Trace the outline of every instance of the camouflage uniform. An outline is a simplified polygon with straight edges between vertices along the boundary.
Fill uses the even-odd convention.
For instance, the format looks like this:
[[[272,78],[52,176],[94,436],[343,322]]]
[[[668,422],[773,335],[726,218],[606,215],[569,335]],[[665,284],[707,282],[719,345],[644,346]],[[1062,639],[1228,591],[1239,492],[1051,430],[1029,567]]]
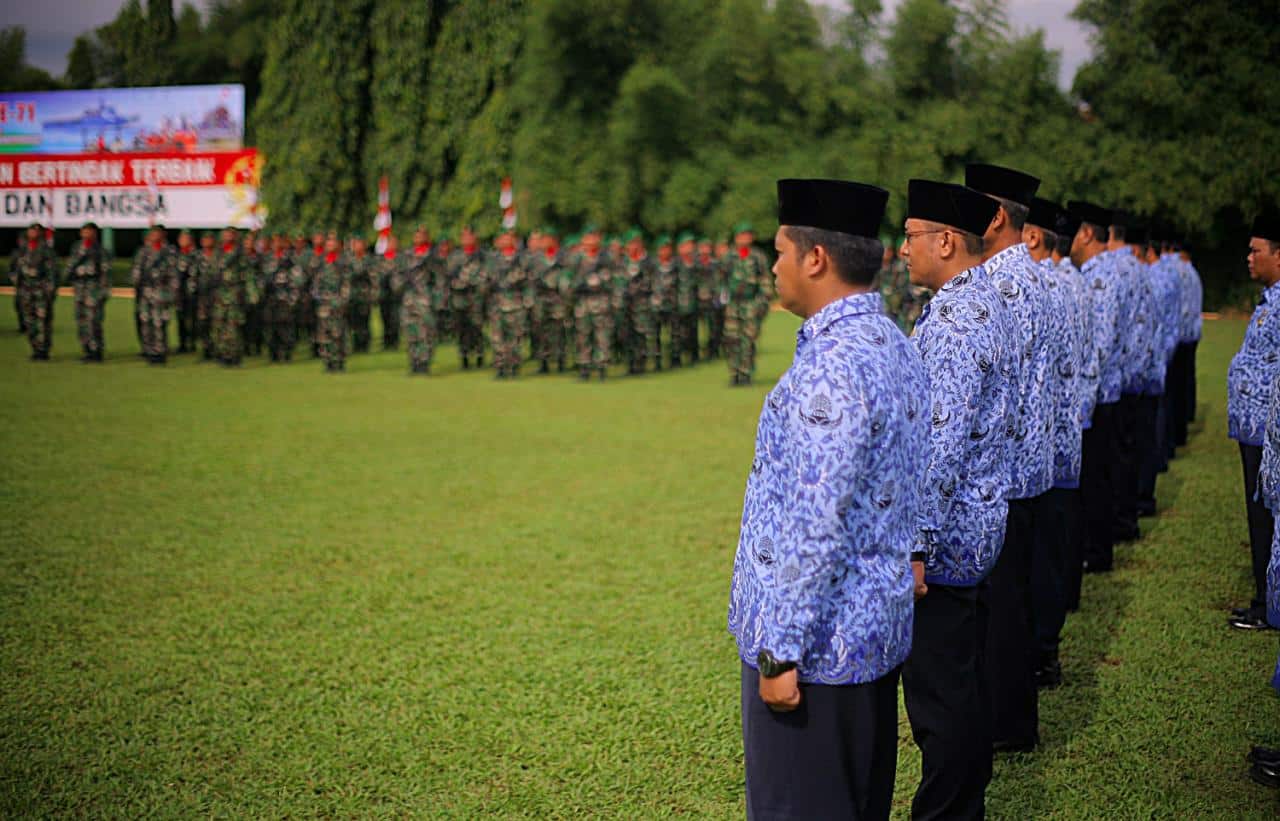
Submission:
[[[317,270],[312,286],[312,299],[315,307],[317,326],[317,339],[320,355],[324,360],[328,371],[344,371],[347,351],[347,322],[351,293],[351,281],[346,259],[336,254],[331,260],[327,255]]]
[[[316,278],[324,263],[326,253],[314,247],[301,263],[306,277],[306,286],[303,292],[298,314],[299,322],[298,339],[309,340],[313,358],[320,356],[319,346],[318,325],[316,309],[312,296]]]
[[[704,358],[708,360],[721,356],[725,313],[725,306],[727,299],[722,275],[724,265],[712,255],[699,255],[701,269],[697,288],[698,310],[707,327],[707,346]]]
[[[196,335],[204,351],[203,359],[213,359],[216,354],[212,334],[213,297],[220,277],[220,259],[217,249],[204,250],[202,247],[195,262],[196,270]]]
[[[534,309],[532,314],[533,357],[541,362],[540,372],[548,372],[550,361],[556,361],[559,372],[565,371],[568,333],[568,298],[569,280],[558,253],[537,253],[530,258],[530,272],[534,285]]]
[[[512,249],[490,255],[488,278],[490,284],[489,319],[490,338],[494,354],[494,363],[498,378],[513,378],[517,375],[522,358],[522,347],[528,335],[528,313],[533,303],[533,291],[525,257]]]
[[[43,240],[38,240],[33,248],[30,242],[23,246],[16,260],[16,294],[23,312],[23,321],[32,350],[32,357],[36,359],[48,359],[52,338],[53,309],[57,285],[56,256]]]
[[[9,274],[10,284],[15,288],[14,307],[18,325],[18,333],[25,335],[27,331],[25,316],[20,295],[17,288],[18,282],[18,261],[22,253],[22,246],[18,245],[12,250],[9,261]]]
[[[211,301],[211,335],[215,352],[219,360],[225,365],[239,365],[242,357],[243,330],[246,308],[258,301],[256,278],[257,262],[242,250],[236,249],[221,256],[218,262],[218,274]]]
[[[578,255],[574,263],[573,288],[575,298],[574,311],[577,349],[576,362],[582,379],[589,378],[591,369],[597,370],[602,380],[610,360],[614,329],[614,273],[607,258],[601,252],[593,255],[584,252]]]
[[[76,247],[67,267],[67,279],[73,284],[78,337],[86,361],[102,361],[104,356],[104,337],[103,324],[105,303],[110,295],[110,255],[95,241],[91,246],[80,245]]]
[[[288,252],[278,252],[267,258],[262,267],[264,275],[264,287],[262,296],[263,316],[267,338],[267,345],[272,361],[290,361],[295,347],[299,308],[306,285],[307,276],[301,265],[295,264],[294,259]]]
[[[245,320],[243,328],[244,343],[246,355],[260,355],[265,341],[265,304],[260,297],[256,302],[247,303],[245,307]],[[247,274],[253,278],[255,291],[260,296],[264,293],[266,286],[265,258],[255,255],[245,255],[245,259],[252,260],[253,264]]]
[[[696,363],[699,358],[698,319],[700,304],[700,290],[704,272],[696,256],[676,258],[675,319],[673,329],[671,359],[673,367],[679,365],[686,357],[690,365]]]
[[[382,346],[384,350],[398,349],[401,330],[400,325],[401,306],[404,294],[404,281],[402,270],[405,266],[405,259],[397,254],[388,258],[384,255],[377,261],[377,298],[383,329]]]
[[[679,335],[676,307],[676,294],[679,275],[675,256],[665,262],[657,261],[653,267],[653,301],[655,332],[655,343],[657,362],[662,362],[662,338],[664,330],[667,341],[667,360],[670,367],[680,367],[680,361],[677,342]]]
[[[352,351],[361,353],[369,352],[371,344],[371,334],[370,321],[372,308],[377,296],[377,285],[380,266],[373,255],[367,254],[361,256],[351,255],[348,259],[348,270],[350,285],[349,320],[352,338]]]
[[[429,374],[439,330],[438,309],[444,299],[443,269],[446,262],[428,246],[423,253],[411,252],[403,257],[403,271],[395,275],[401,282],[402,298],[400,306],[399,325],[405,336],[411,374]]]
[[[178,293],[178,276],[174,248],[166,243],[161,243],[158,248],[149,244],[140,249],[135,258],[132,273],[137,316],[142,337],[142,353],[153,364],[162,364],[168,355],[167,336],[168,325]]]
[[[195,350],[198,309],[198,263],[199,249],[195,247],[184,249],[177,249],[174,262],[178,279],[178,289],[176,301],[176,308],[180,346],[178,351],[183,353]]]
[[[663,369],[659,358],[658,313],[661,298],[654,290],[655,268],[651,259],[647,255],[639,258],[626,257],[621,268],[625,276],[625,289],[629,332],[627,338],[628,372],[634,374],[644,373],[648,359],[652,358],[656,370]]]
[[[883,300],[886,312],[898,325],[903,332],[909,335],[928,301],[929,293],[927,289],[910,284],[909,273],[905,264],[900,258],[895,257],[887,267],[882,267],[878,277],[878,288]]]
[[[752,248],[746,247],[733,252],[730,258],[727,281],[728,303],[725,309],[724,332],[724,343],[729,362],[729,369],[735,384],[748,383],[755,368],[756,342],[760,332],[762,321],[768,309],[771,291],[771,278],[767,261],[762,253]]]
[[[448,280],[450,295],[448,306],[454,321],[459,351],[464,369],[470,367],[470,357],[474,356],[477,368],[483,363],[483,336],[487,287],[485,254],[477,249],[469,253],[460,249],[450,255],[448,267]]]

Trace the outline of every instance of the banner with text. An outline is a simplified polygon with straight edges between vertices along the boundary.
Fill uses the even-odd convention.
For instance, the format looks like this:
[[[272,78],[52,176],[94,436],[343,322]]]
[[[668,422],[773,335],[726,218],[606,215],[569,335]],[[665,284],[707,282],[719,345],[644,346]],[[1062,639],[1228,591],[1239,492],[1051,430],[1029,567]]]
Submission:
[[[76,227],[88,221],[116,228],[140,228],[156,222],[177,227],[206,228],[227,226],[259,227],[266,214],[257,202],[262,160],[254,148],[236,151],[162,154],[144,153],[106,155],[0,155],[0,226],[13,227],[39,222],[61,228]]]

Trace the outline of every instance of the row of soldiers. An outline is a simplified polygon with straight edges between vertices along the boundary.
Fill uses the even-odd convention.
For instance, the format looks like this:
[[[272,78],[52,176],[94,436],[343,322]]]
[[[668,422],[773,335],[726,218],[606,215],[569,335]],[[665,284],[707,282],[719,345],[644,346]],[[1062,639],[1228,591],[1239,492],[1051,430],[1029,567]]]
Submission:
[[[499,235],[491,248],[483,248],[474,232],[464,227],[456,247],[448,236],[435,243],[425,229],[415,230],[411,247],[400,253],[392,235],[383,254],[371,253],[363,236],[353,236],[344,246],[336,232],[294,239],[278,234],[269,238],[232,229],[203,233],[197,246],[192,231],[180,231],[176,247],[169,244],[164,226],[151,228],[133,261],[134,317],[142,355],[155,365],[167,361],[170,321],[178,321],[179,353],[203,349],[204,356],[230,366],[266,348],[273,361],[289,361],[298,342],[306,340],[331,372],[344,370],[347,353],[370,350],[372,312],[380,313],[385,349],[397,348],[404,335],[412,374],[429,374],[436,347],[443,338],[456,339],[463,369],[482,366],[488,346],[498,378],[515,378],[527,354],[546,372],[576,367],[581,378],[604,377],[608,365],[622,363],[632,375],[726,357],[734,386],[749,384],[755,367],[756,341],[773,296],[773,279],[750,224],[742,223],[718,246],[689,232],[648,242],[637,228],[606,240],[594,225],[562,244],[554,229],[534,231],[523,246],[512,231]],[[33,225],[10,265],[19,288],[20,318],[31,336],[34,358],[47,358],[57,271],[52,250],[37,238],[42,229]],[[103,357],[102,309],[109,294],[110,256],[97,241],[96,226],[86,224],[65,275],[75,285],[79,336],[87,362]]]

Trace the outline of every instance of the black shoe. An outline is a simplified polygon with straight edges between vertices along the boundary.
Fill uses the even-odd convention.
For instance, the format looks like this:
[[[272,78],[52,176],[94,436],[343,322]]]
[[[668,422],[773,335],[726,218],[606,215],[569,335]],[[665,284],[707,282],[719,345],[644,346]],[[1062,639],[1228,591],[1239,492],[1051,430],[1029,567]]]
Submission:
[[[998,740],[993,742],[992,747],[993,753],[1027,753],[1034,752],[1040,740],[1036,738],[1030,741],[1020,741]]]
[[[1241,607],[1233,608],[1230,612],[1231,617],[1242,618],[1252,616],[1264,617],[1265,609],[1253,606]]]
[[[1265,765],[1273,767],[1280,766],[1280,748],[1271,748],[1260,746],[1254,746],[1246,757],[1248,762],[1253,763],[1262,763]]]
[[[1102,561],[1085,559],[1082,564],[1082,569],[1084,573],[1091,574],[1111,572],[1114,565],[1110,562],[1103,563]]]
[[[1055,661],[1047,663],[1035,671],[1035,680],[1037,688],[1042,689],[1054,689],[1061,685],[1062,681],[1062,675],[1060,662]]]
[[[538,372],[540,374],[546,374],[550,373],[550,369],[548,361],[544,359],[545,360],[541,360]],[[563,367],[560,368],[563,370]]]
[[[1154,502],[1140,502],[1138,506],[1138,516],[1141,518],[1146,518],[1155,516],[1157,512],[1156,505]]]
[[[1235,629],[1255,631],[1265,631],[1274,629],[1265,619],[1253,614],[1249,614],[1242,617],[1233,617],[1228,620],[1228,624]]]
[[[1261,785],[1273,788],[1280,788],[1280,764],[1269,764],[1261,762],[1256,762],[1251,765],[1248,773],[1250,778],[1255,782]]]
[[[1136,525],[1125,525],[1119,526],[1113,529],[1113,540],[1118,543],[1123,542],[1127,542],[1140,540],[1141,536],[1140,528]]]
[[[465,370],[469,370],[471,366],[470,367],[470,362],[468,357],[464,356],[462,359],[462,368]]]

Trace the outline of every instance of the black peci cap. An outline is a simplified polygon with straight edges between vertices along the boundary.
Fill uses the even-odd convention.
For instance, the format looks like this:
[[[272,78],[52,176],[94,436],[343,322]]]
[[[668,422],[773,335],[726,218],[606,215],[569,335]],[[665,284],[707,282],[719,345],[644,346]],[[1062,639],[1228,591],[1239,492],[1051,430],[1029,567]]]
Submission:
[[[1085,201],[1068,201],[1067,209],[1070,214],[1081,222],[1101,227],[1107,227],[1112,224],[1113,214],[1111,210]]]
[[[970,188],[988,195],[1016,202],[1030,208],[1040,182],[1038,178],[1013,169],[987,164],[971,164],[966,167],[965,185]]]
[[[889,193],[881,188],[849,181],[820,179],[779,179],[777,183],[779,225],[815,228],[864,237],[878,238]]]
[[[1150,235],[1150,227],[1135,218],[1131,220],[1126,232],[1126,236],[1125,240],[1126,244],[1139,245],[1147,245]]]
[[[1267,208],[1256,217],[1252,225],[1250,236],[1264,239],[1274,242],[1280,242],[1280,212],[1273,208]]]
[[[1081,220],[1067,209],[1063,208],[1059,208],[1057,212],[1054,224],[1054,230],[1059,236],[1074,237],[1078,230],[1081,223]]]
[[[1039,197],[1034,197],[1030,207],[1030,213],[1027,219],[1027,223],[1041,228],[1056,233],[1056,222],[1061,209],[1055,202]]]
[[[907,218],[925,220],[950,226],[981,237],[986,231],[1000,206],[989,196],[961,185],[912,178],[908,185]]]

